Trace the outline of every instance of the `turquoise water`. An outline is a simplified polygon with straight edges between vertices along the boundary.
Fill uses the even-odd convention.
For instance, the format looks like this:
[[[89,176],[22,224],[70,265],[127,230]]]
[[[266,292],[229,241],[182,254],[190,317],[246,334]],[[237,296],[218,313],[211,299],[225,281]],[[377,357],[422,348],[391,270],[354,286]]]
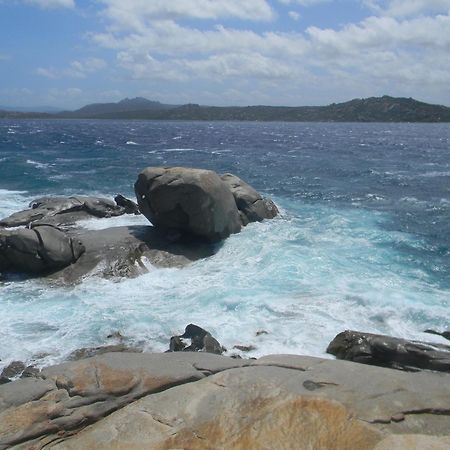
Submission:
[[[119,192],[130,196],[137,173],[148,165],[185,165],[235,173],[275,200],[282,213],[277,219],[250,225],[224,242],[214,256],[181,269],[154,269],[137,279],[112,281],[93,276],[75,287],[55,287],[38,280],[0,282],[0,366],[14,359],[35,360],[42,365],[63,360],[73,349],[110,343],[106,336],[116,330],[147,350],[166,351],[170,336],[181,332],[190,321],[208,329],[230,350],[235,344],[256,345],[252,357],[270,353],[296,353],[323,356],[328,342],[339,332],[347,328],[439,342],[441,338],[421,333],[425,328],[446,329],[449,323],[450,263],[450,235],[448,224],[450,209],[450,130],[446,125],[173,123],[155,122],[46,121],[0,122],[0,216],[6,216],[40,195],[102,194],[110,197]],[[90,228],[147,223],[143,217],[124,217],[84,222],[83,226]],[[256,332],[263,329],[270,333],[256,336]]]

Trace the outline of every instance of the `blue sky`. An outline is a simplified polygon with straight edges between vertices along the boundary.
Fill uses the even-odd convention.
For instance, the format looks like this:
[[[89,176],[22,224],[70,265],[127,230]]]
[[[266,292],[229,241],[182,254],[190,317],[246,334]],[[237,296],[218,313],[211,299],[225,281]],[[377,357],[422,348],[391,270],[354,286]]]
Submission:
[[[435,103],[450,105],[450,0],[92,0],[0,0],[0,105],[24,106],[45,105],[67,108],[75,108],[91,102],[117,101],[125,97],[141,96],[168,103],[194,103],[221,105],[269,104],[274,105],[317,105],[348,100],[352,98],[385,95],[412,97]]]

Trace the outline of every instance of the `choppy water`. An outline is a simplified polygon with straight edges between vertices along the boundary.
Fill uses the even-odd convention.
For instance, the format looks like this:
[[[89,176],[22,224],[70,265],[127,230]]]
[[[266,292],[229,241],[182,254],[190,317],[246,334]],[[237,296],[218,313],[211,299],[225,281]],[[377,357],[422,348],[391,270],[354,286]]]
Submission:
[[[228,349],[237,344],[255,344],[254,356],[275,352],[323,355],[328,342],[341,330],[351,329],[439,341],[439,337],[421,334],[425,328],[449,329],[450,270],[450,126],[437,124],[358,124],[200,123],[81,121],[0,121],[0,217],[25,207],[32,198],[44,195],[94,194],[112,196],[119,192],[131,197],[137,173],[149,165],[182,165],[235,173],[264,194],[272,196],[282,211],[281,218],[247,226],[242,233],[229,237],[216,255],[181,269],[156,269],[137,279],[114,282],[92,277],[76,287],[54,288],[39,280],[0,283],[0,367],[13,359],[31,360],[40,354],[40,364],[60,361],[75,348],[107,344],[106,336],[117,330],[149,350],[166,350],[170,336],[181,331],[191,321],[209,329]],[[142,217],[124,217],[84,223],[88,228],[146,222]],[[256,331],[263,329],[270,333],[256,337]]]

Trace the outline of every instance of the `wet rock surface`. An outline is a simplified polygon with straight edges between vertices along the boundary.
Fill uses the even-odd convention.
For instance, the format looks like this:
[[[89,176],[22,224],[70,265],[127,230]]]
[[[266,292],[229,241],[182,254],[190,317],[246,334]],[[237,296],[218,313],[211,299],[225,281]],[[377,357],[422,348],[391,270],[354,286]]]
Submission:
[[[126,209],[113,201],[105,198],[82,196],[75,196],[73,197],[44,197],[33,200],[30,204],[30,209],[15,213],[8,217],[0,220],[0,227],[9,227],[28,226],[32,224],[47,224],[58,226],[78,220],[93,217],[101,218],[122,215],[126,213]]]
[[[187,325],[183,334],[178,336],[174,336],[170,338],[169,350],[170,352],[185,351],[193,351],[195,352],[202,351],[215,354],[223,354],[226,350],[209,332],[197,325],[193,324]],[[182,339],[190,339],[190,345],[186,344]]]
[[[200,449],[217,448],[236,449],[259,448],[323,448],[340,450],[441,448],[448,443],[450,404],[450,374],[427,372],[412,373],[348,362],[290,355],[270,355],[254,361],[234,359],[202,352],[178,352],[161,354],[111,353],[44,369],[37,378],[24,379],[0,386],[0,447],[75,449],[158,449],[179,448]]]
[[[0,229],[0,271],[33,273],[35,274],[52,272],[65,267],[76,262],[84,252],[85,248],[83,244],[79,239],[73,238],[64,232],[54,227],[43,225],[30,229],[4,230]]]
[[[361,363],[406,370],[418,370],[425,369],[446,372],[450,372],[450,346],[441,344],[429,343],[417,341],[410,341],[403,339],[382,335],[373,334],[347,330],[337,335],[329,345],[327,351],[338,358]]]

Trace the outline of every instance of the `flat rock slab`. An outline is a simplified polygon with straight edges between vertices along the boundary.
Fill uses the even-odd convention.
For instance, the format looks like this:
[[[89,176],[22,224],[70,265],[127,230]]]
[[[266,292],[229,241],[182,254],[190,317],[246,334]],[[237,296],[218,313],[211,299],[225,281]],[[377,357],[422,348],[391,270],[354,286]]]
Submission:
[[[0,449],[15,444],[19,448],[96,449],[206,449],[213,448],[236,449],[333,449],[340,450],[442,448],[434,445],[446,445],[449,439],[432,435],[449,435],[450,397],[450,374],[427,372],[413,373],[340,361],[289,355],[273,355],[256,360],[240,360],[204,353],[130,354],[113,353],[57,366],[43,370],[40,379],[21,380],[0,387]],[[388,447],[391,438],[396,446]]]
[[[143,262],[145,257],[149,263],[157,267],[182,267],[196,260],[208,257],[214,254],[215,250],[213,245],[198,239],[190,238],[181,238],[174,242],[167,240],[166,236],[151,226],[124,226],[98,230],[74,230],[71,235],[81,241],[86,249],[85,253],[78,259],[76,263],[58,272],[52,274],[49,278],[53,280],[62,280],[69,283],[77,282],[90,272],[97,271],[98,275],[105,277],[135,277],[149,271]]]
[[[0,386],[0,449],[8,448],[13,445],[23,445],[23,448],[29,448],[29,441],[57,433],[64,434],[83,427],[99,420],[114,411],[146,395],[164,390],[177,385],[195,381],[222,370],[243,366],[246,362],[203,353],[179,354],[181,353],[164,354],[108,353],[104,355],[59,365],[43,370],[38,378],[20,380]]]

